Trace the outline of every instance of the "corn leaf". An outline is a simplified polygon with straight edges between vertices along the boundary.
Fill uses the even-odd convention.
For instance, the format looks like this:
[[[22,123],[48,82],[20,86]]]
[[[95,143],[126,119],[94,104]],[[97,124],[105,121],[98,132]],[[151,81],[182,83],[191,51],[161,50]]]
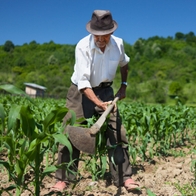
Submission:
[[[157,196],[149,189],[147,189],[147,192],[148,196]]]
[[[4,84],[6,85],[0,85],[0,89],[4,90],[12,94],[14,94],[24,96],[31,102],[34,104],[35,104],[35,103],[32,98],[29,97],[25,92],[13,85],[9,84]]]
[[[0,160],[0,165],[3,165],[9,172],[10,170],[10,166],[8,162],[6,161]]]
[[[4,142],[5,147],[8,149],[9,149],[10,156],[11,155],[13,155],[14,156],[16,152],[15,143],[14,139],[12,137],[8,136],[4,137],[2,139]]]
[[[32,136],[34,132],[35,128],[35,121],[32,114],[31,113],[30,107],[28,106],[26,107],[22,106],[20,112],[21,117],[22,121],[22,130],[25,135],[29,138],[32,139]]]
[[[53,166],[50,166],[44,169],[45,170],[41,173],[45,174],[49,174],[56,171],[57,169],[57,167],[56,167],[52,165]]]
[[[68,109],[66,108],[58,108],[50,112],[50,114],[48,115],[47,116],[44,120],[43,123],[45,130],[50,126],[58,122],[62,121],[62,120],[68,111]]]
[[[8,130],[10,131],[12,128],[14,131],[16,124],[18,118],[19,120],[19,116],[21,107],[20,105],[12,105],[12,106],[9,113],[8,118]]]
[[[33,161],[36,157],[36,152],[37,154],[36,149],[36,145],[39,145],[37,141],[37,139],[34,139],[30,144],[28,151],[27,150],[26,155],[30,161]]]
[[[5,118],[5,113],[4,108],[2,104],[0,104],[0,118],[2,121],[3,122]]]
[[[55,139],[55,141],[60,143],[67,147],[70,153],[71,155],[73,151],[72,148],[71,144],[67,137],[63,134],[54,134],[53,136]]]

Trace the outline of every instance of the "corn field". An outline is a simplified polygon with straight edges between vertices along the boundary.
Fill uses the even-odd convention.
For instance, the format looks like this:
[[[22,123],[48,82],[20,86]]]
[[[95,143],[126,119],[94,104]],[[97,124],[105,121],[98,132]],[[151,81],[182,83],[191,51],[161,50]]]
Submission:
[[[33,195],[40,196],[40,186],[45,176],[55,171],[59,167],[63,167],[56,165],[55,155],[57,152],[59,142],[67,147],[72,154],[72,148],[67,136],[63,132],[66,125],[62,125],[63,118],[68,111],[65,105],[65,100],[45,99],[41,98],[31,99],[22,91],[11,85],[1,85],[0,89],[12,94],[0,95],[0,154],[6,155],[6,159],[0,159],[0,170],[6,169],[9,176],[9,180],[13,183],[0,191],[0,195],[4,192],[9,194],[12,189],[16,190],[16,195],[19,196],[24,190],[29,189],[28,186],[29,183],[26,178],[29,171],[33,171],[34,176],[31,180],[34,186],[34,190],[29,190]],[[137,164],[137,157],[140,157],[143,161],[153,159],[154,156],[167,156],[175,153],[175,148],[182,146],[194,145],[196,140],[196,108],[192,106],[186,106],[179,103],[173,106],[155,105],[149,105],[141,103],[128,103],[121,101],[118,105],[121,115],[123,124],[127,130],[128,146],[132,165]],[[105,124],[101,129],[100,133],[97,137],[97,151],[95,155],[89,155],[89,158],[85,160],[87,169],[89,170],[94,180],[103,177],[107,167],[106,148],[104,144],[104,139],[100,136],[104,130]],[[192,160],[192,170],[195,174],[196,180],[196,160]],[[74,126],[77,120],[72,112],[72,118],[69,123]],[[92,126],[96,118],[88,119],[88,126]],[[69,165],[62,165],[69,170]],[[196,148],[192,149],[196,155]],[[100,164],[97,164],[98,159]]]

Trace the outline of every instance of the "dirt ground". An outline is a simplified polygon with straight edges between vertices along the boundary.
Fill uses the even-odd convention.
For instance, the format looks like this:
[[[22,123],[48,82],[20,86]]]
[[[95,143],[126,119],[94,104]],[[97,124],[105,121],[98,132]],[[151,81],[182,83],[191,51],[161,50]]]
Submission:
[[[194,183],[195,179],[194,173],[191,170],[191,165],[194,159],[196,160],[195,154],[187,153],[190,149],[186,152],[186,156],[178,157],[165,157],[159,158],[155,157],[151,162],[145,162],[137,165],[133,167],[133,174],[132,178],[140,184],[140,190],[132,192],[127,192],[124,187],[117,188],[111,183],[107,180],[101,180],[97,182],[92,182],[91,178],[89,173],[82,171],[83,166],[83,162],[81,162],[79,167],[81,171],[83,178],[77,183],[75,187],[71,184],[69,186],[67,190],[63,193],[55,193],[49,190],[55,183],[54,175],[48,176],[43,180],[43,184],[41,187],[41,196],[52,195],[56,196],[59,195],[85,196],[128,196],[146,196],[148,195],[147,191],[148,189],[152,192],[157,196],[180,196],[182,195],[176,187],[175,184],[177,184],[183,187],[188,184],[189,185]],[[7,176],[5,171],[3,171],[1,166],[0,181],[0,188],[6,187],[7,183]],[[30,196],[31,194],[26,191],[20,196]],[[2,196],[7,196],[7,193],[3,193]],[[138,158],[138,164],[140,161]],[[15,195],[13,191],[12,195]],[[194,196],[193,194],[189,196]]]

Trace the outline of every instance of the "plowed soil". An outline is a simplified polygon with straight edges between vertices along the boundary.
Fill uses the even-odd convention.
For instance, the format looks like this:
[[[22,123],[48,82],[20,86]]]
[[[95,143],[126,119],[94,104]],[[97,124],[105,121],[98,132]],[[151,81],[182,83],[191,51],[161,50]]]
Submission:
[[[195,153],[191,153],[191,149],[178,149],[183,152],[182,154],[183,156],[174,157],[170,156],[166,157],[156,157],[152,160],[148,162],[143,162],[138,158],[136,166],[133,166],[133,174],[132,178],[140,184],[140,190],[129,192],[123,187],[118,188],[111,183],[109,178],[95,182],[93,182],[89,173],[83,169],[84,167],[84,163],[80,161],[79,168],[83,177],[76,185],[70,184],[64,193],[57,192],[57,194],[49,189],[55,184],[54,174],[49,175],[43,180],[43,184],[41,186],[41,196],[52,195],[61,195],[84,196],[128,196],[147,196],[149,190],[157,196],[179,196],[183,195],[181,188],[191,185],[194,186],[196,176],[191,168],[193,162],[196,158]],[[1,171],[0,176],[0,188],[6,187],[9,183],[7,181],[8,177],[6,171],[0,167]],[[21,196],[28,196],[32,195],[28,191],[24,191]],[[2,196],[7,196],[7,193],[3,193]],[[13,191],[10,195],[16,195]],[[189,196],[187,192],[187,196]]]

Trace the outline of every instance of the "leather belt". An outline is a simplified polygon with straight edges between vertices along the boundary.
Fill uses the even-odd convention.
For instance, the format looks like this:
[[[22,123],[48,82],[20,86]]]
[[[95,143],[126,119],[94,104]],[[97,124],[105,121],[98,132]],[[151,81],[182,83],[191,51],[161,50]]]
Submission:
[[[112,82],[103,82],[99,84],[100,85],[92,88],[105,88],[109,87],[113,84],[113,80]]]
[[[96,88],[105,88],[109,87],[113,84],[113,80],[112,82],[103,82],[98,85],[100,86],[93,87],[93,89]],[[77,86],[77,85],[72,82],[73,85]]]

